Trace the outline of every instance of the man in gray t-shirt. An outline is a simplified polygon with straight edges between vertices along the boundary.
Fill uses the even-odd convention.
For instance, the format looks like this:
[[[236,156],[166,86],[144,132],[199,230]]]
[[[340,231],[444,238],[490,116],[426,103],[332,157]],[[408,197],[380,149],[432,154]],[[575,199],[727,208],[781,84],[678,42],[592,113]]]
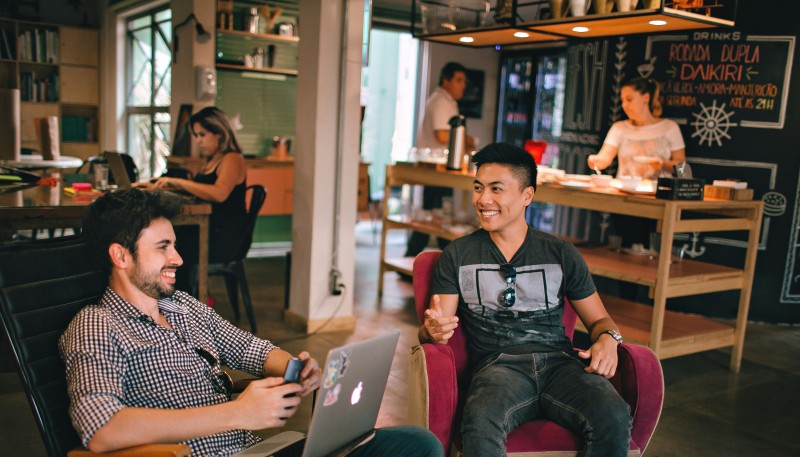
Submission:
[[[533,200],[536,181],[536,167],[533,158],[519,147],[495,142],[484,148],[473,157],[477,170],[473,191],[473,204],[482,228],[449,244],[444,250],[437,265],[431,304],[419,333],[421,342],[447,343],[457,325],[463,322],[471,359],[476,363],[466,400],[461,428],[464,457],[505,456],[505,437],[522,423],[542,416],[582,434],[585,442],[584,455],[626,456],[629,446],[631,419],[628,406],[608,381],[617,369],[617,346],[623,342],[616,325],[606,311],[596,291],[586,264],[572,244],[530,228],[525,219],[525,209]],[[562,319],[566,298],[589,332],[593,343],[588,350],[573,351],[563,329]]]

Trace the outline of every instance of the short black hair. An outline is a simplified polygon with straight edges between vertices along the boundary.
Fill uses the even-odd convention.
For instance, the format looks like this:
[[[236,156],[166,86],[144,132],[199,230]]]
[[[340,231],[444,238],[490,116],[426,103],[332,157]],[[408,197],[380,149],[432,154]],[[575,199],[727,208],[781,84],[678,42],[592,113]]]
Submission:
[[[100,197],[89,206],[89,210],[83,222],[82,235],[99,265],[107,272],[111,272],[111,263],[108,253],[108,247],[113,243],[119,243],[134,255],[136,254],[136,243],[142,231],[156,219],[165,218],[170,221],[182,211],[182,202],[180,198],[157,190],[145,191],[134,188],[110,192]]]
[[[521,148],[509,143],[493,143],[486,146],[480,150],[472,157],[472,161],[478,169],[484,164],[493,163],[510,166],[515,175],[523,187],[532,186],[536,191],[537,167],[532,155]]]
[[[461,72],[466,74],[466,68],[462,64],[455,62],[447,62],[441,70],[439,80],[439,86],[441,86],[445,80],[449,80],[453,78],[456,72]]]

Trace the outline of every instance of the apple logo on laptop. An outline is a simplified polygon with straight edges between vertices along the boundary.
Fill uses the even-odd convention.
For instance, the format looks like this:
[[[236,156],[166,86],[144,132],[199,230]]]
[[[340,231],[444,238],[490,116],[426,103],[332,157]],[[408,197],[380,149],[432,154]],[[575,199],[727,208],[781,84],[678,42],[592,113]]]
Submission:
[[[363,382],[359,382],[356,388],[352,391],[350,402],[351,400],[351,405],[355,405],[356,404],[360,401],[361,397],[361,393],[363,388]]]

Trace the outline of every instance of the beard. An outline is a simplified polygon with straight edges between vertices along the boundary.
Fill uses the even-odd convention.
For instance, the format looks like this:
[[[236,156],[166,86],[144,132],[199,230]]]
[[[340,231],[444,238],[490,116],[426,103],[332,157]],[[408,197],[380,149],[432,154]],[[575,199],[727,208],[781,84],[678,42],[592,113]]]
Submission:
[[[154,299],[161,299],[171,297],[175,292],[175,287],[169,284],[165,284],[161,279],[161,270],[154,272],[147,272],[137,260],[135,260],[134,268],[131,272],[129,279],[131,283],[144,293]]]

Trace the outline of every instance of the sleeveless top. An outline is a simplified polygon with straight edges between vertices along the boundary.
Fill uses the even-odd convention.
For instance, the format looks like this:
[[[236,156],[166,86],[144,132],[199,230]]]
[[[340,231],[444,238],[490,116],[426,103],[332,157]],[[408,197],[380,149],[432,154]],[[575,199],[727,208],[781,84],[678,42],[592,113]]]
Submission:
[[[221,262],[232,260],[243,230],[246,224],[247,214],[245,203],[246,180],[234,187],[226,200],[220,203],[212,203],[212,210],[209,223],[209,262]],[[207,174],[197,173],[192,180],[202,184],[215,184],[218,178],[216,171],[218,165]]]

